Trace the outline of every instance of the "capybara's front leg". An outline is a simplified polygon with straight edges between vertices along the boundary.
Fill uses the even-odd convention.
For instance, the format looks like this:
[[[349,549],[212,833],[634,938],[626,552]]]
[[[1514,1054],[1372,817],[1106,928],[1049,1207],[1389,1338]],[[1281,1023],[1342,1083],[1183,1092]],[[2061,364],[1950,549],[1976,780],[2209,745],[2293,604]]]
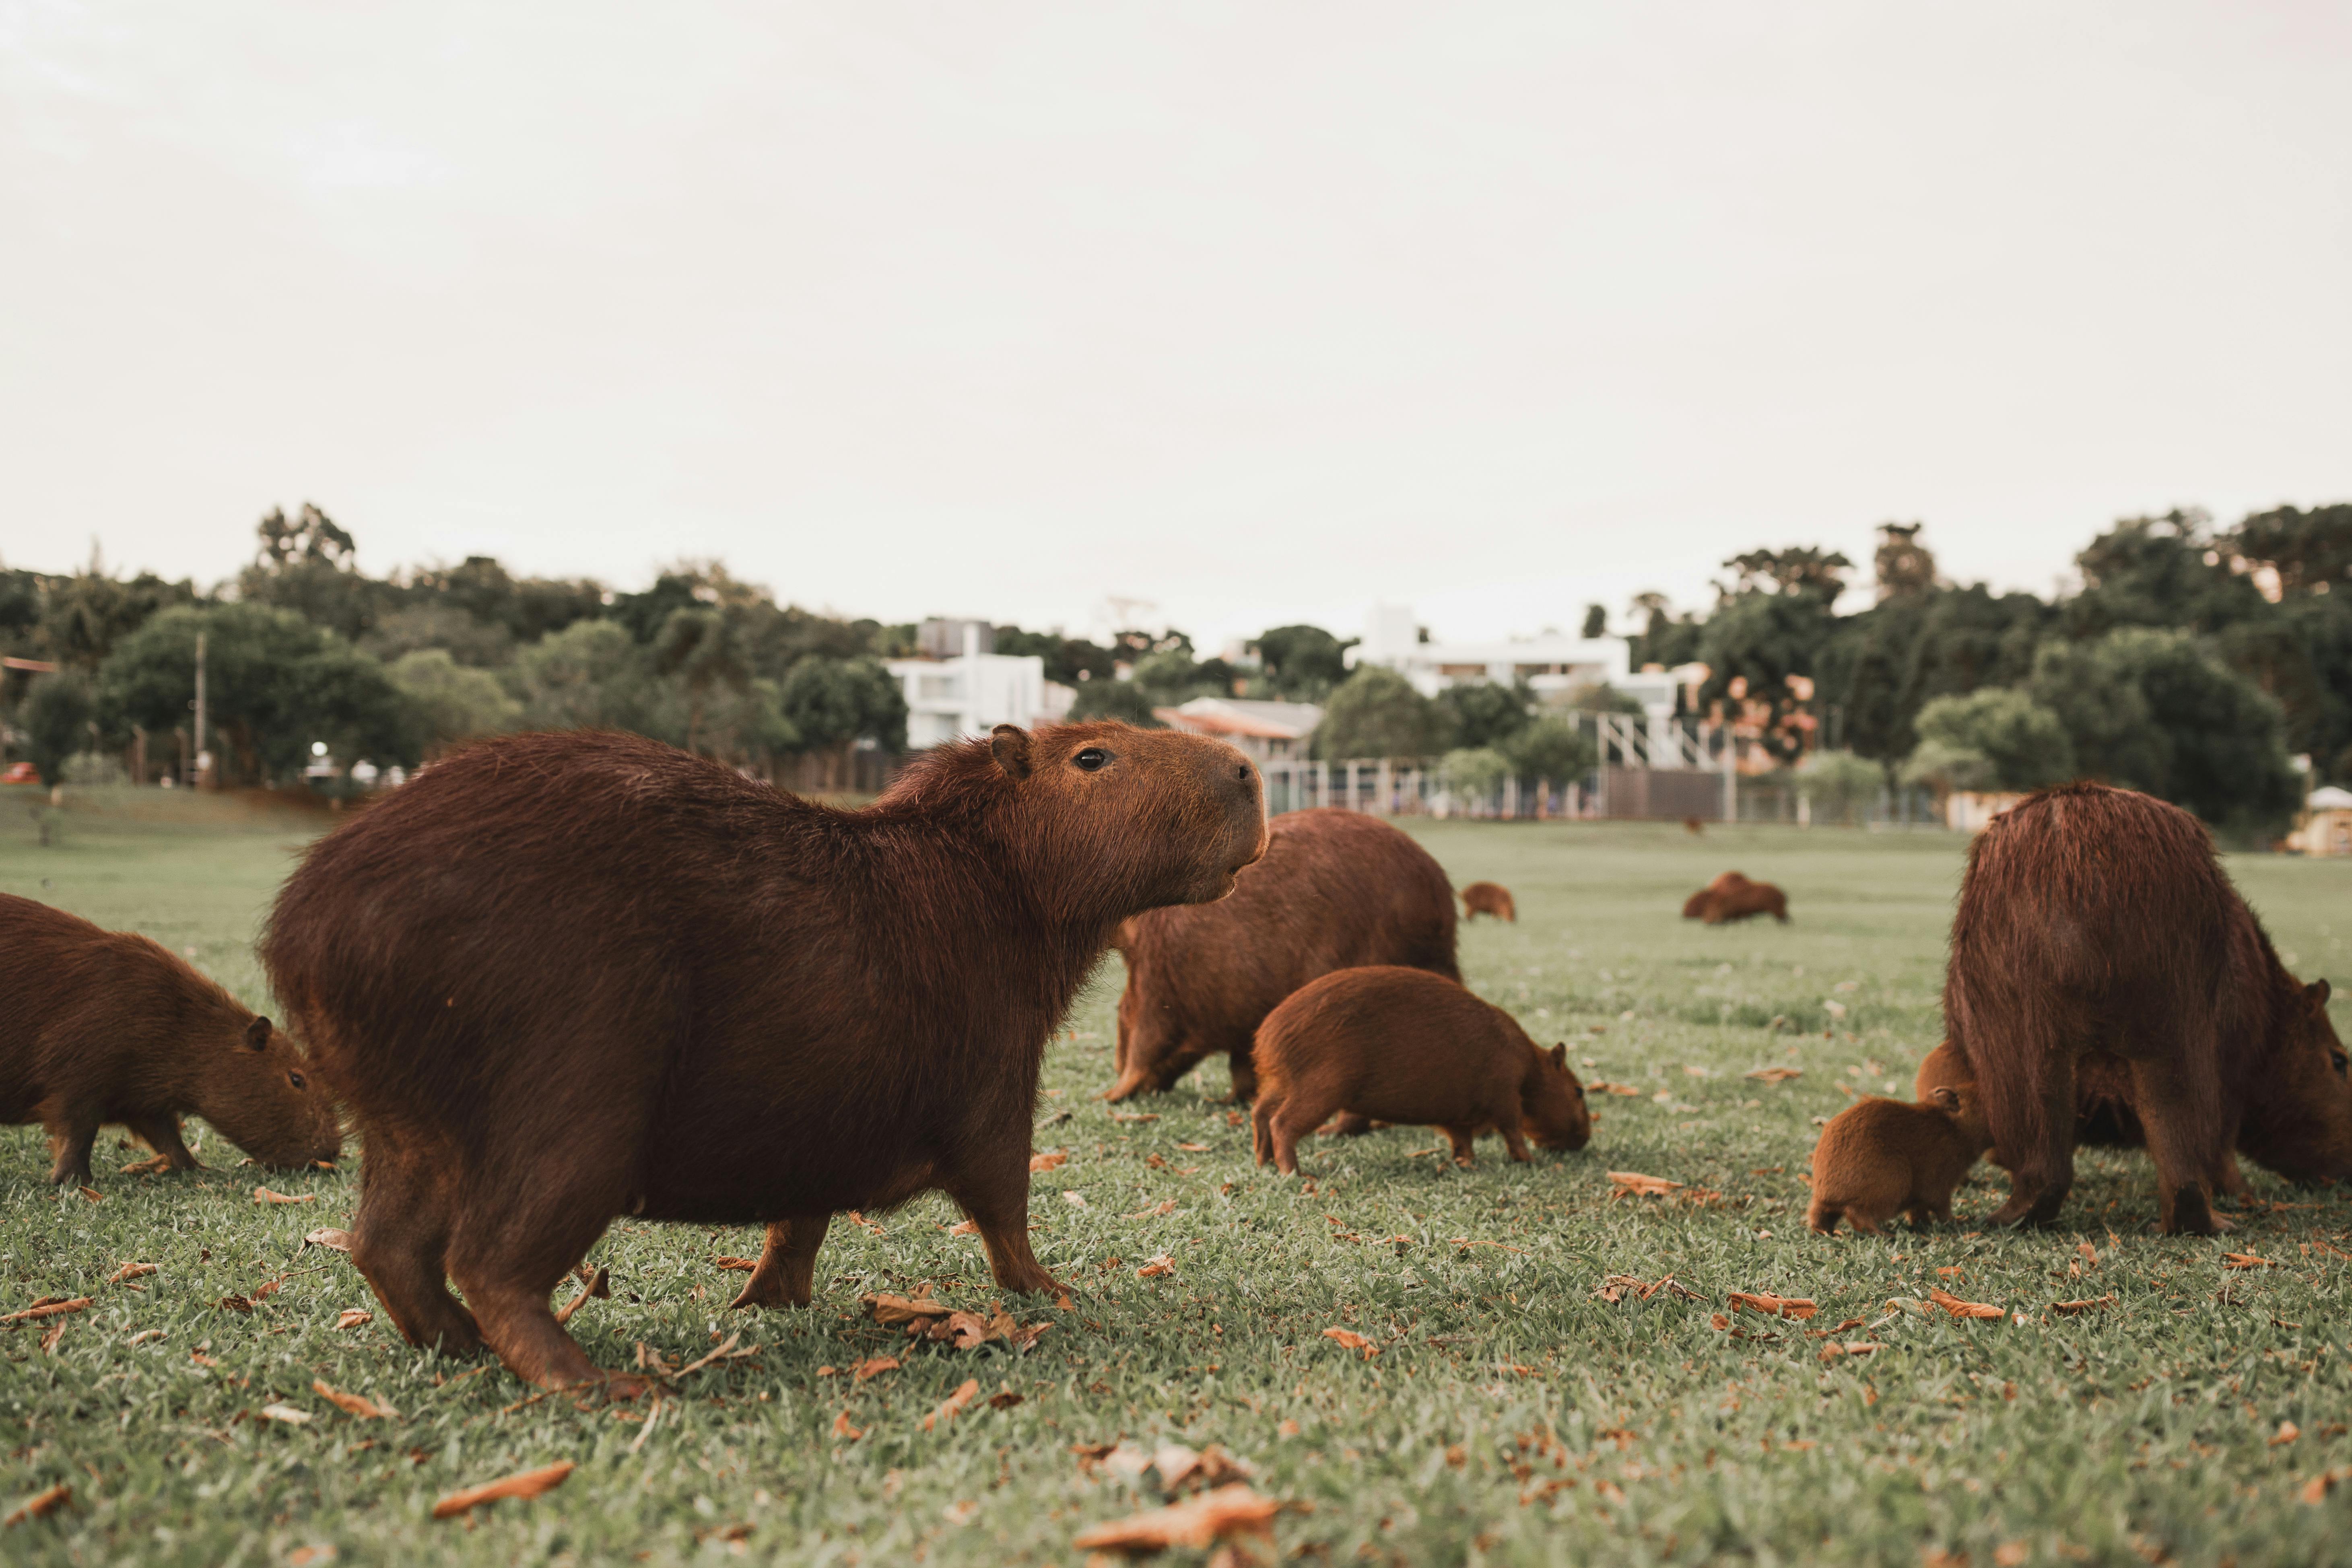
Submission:
[[[2071,1189],[2076,1109],[2075,1060],[2063,1042],[2053,1039],[2006,1042],[1998,1058],[2033,1063],[2032,1076],[2024,1081],[2006,1073],[1980,1076],[1979,1086],[1998,1154],[2007,1159],[2012,1173],[2011,1195],[1990,1219],[2000,1226],[2043,1226],[2054,1222]]]
[[[179,1120],[174,1114],[165,1113],[126,1118],[125,1124],[133,1134],[143,1141],[174,1170],[203,1169],[201,1163],[184,1143]]]
[[[994,1280],[1003,1289],[1023,1292],[1059,1292],[1066,1289],[1035,1258],[1027,1237],[1029,1174],[1024,1163],[999,1162],[1007,1168],[962,1173],[945,1185],[950,1196],[964,1209],[978,1229],[988,1254]]]
[[[2223,1227],[2211,1209],[2208,1182],[2228,1154],[2226,1148],[2217,1149],[2212,1119],[2203,1109],[2219,1102],[2219,1085],[2206,1081],[2211,1075],[2185,1068],[2168,1058],[2137,1058],[2131,1063],[2136,1105],[2158,1180],[2159,1233],[2212,1236]],[[2189,1061],[2211,1061],[2210,1052],[2190,1049],[2184,1054]]]
[[[1251,1052],[1247,1047],[1228,1052],[1231,1084],[1230,1100],[1237,1104],[1253,1102],[1259,1093],[1258,1081]]]
[[[100,1125],[100,1113],[97,1106],[59,1106],[44,1118],[54,1157],[50,1183],[58,1185],[73,1183],[87,1184],[92,1180],[91,1155]]]
[[[1453,1160],[1462,1168],[1471,1168],[1475,1163],[1475,1129],[1468,1127],[1448,1127],[1439,1129],[1449,1141]]]
[[[1336,1137],[1352,1137],[1369,1134],[1373,1125],[1370,1118],[1353,1111],[1343,1111],[1328,1128],[1327,1135]]]
[[[730,1303],[730,1309],[751,1306],[806,1307],[812,1302],[816,1256],[829,1226],[830,1215],[816,1215],[775,1221],[768,1225],[762,1252],[751,1277],[736,1299]]]
[[[1496,1122],[1496,1129],[1504,1140],[1509,1158],[1517,1163],[1531,1163],[1532,1155],[1524,1136],[1523,1125],[1516,1110],[1510,1110],[1497,1116]]]
[[[2242,1203],[2252,1199],[2251,1188],[2243,1173],[2233,1150],[2224,1153],[2214,1181],[2218,1190],[2234,1200]]]

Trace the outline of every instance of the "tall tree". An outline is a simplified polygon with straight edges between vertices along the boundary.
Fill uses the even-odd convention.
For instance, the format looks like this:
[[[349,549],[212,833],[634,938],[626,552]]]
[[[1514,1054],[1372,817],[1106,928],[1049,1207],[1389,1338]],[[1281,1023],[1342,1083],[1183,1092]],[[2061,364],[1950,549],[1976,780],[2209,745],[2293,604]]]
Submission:
[[[1328,760],[1381,759],[1417,760],[1436,757],[1450,748],[1453,738],[1445,710],[1415,689],[1403,675],[1382,666],[1368,666],[1357,669],[1324,703],[1324,716],[1312,739],[1316,756]]]
[[[1283,700],[1312,702],[1321,700],[1349,677],[1343,654],[1359,639],[1341,639],[1320,627],[1301,623],[1266,629],[1248,646],[1259,656],[1264,677],[1275,696]]]

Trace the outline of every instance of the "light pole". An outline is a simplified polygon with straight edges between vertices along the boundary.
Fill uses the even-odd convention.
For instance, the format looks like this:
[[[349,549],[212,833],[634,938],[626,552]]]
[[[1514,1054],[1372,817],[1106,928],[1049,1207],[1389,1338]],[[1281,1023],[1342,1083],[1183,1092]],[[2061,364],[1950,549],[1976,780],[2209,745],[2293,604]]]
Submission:
[[[194,721],[195,784],[202,786],[207,783],[211,759],[206,750],[206,692],[205,671],[206,634],[200,628],[195,640]]]

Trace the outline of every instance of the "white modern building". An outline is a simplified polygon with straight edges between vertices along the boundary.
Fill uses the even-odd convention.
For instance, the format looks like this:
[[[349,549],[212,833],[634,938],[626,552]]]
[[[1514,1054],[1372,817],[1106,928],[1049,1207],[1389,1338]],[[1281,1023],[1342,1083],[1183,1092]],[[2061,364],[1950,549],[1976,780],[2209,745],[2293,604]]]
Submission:
[[[1045,679],[1042,658],[1002,655],[981,651],[981,623],[962,624],[963,653],[952,658],[887,660],[886,667],[900,683],[908,710],[908,745],[918,750],[961,738],[986,736],[996,724],[1012,724],[1025,728],[1057,721],[1068,712],[1076,692]]]
[[[1557,635],[1490,642],[1459,643],[1422,642],[1411,606],[1380,605],[1368,615],[1362,641],[1344,656],[1351,667],[1375,663],[1398,670],[1426,696],[1466,680],[1507,684],[1523,679],[1543,699],[1558,699],[1579,688],[1603,683],[1638,701],[1654,713],[1673,714],[1677,679],[1672,672],[1632,670],[1627,641],[1618,637],[1586,638]]]

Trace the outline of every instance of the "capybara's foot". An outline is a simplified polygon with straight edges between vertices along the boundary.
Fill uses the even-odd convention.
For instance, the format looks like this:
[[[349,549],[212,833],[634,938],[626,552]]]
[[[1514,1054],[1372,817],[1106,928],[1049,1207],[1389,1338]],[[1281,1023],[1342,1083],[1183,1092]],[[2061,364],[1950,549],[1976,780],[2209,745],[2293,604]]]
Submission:
[[[2166,1235],[2180,1234],[2210,1237],[2219,1233],[2229,1224],[2212,1213],[2206,1194],[2200,1187],[2186,1186],[2174,1190],[2169,1203],[2161,1206],[2167,1211],[2160,1216],[2159,1232]]]
[[[750,1279],[730,1306],[807,1307],[813,1300],[815,1258],[829,1224],[829,1215],[815,1215],[772,1222],[767,1228],[762,1252]]]
[[[2021,1183],[2013,1187],[2010,1197],[1988,1218],[1990,1225],[2022,1228],[2046,1226],[2055,1222],[2067,1194],[2065,1186],[2037,1189]]]
[[[1354,1112],[1344,1112],[1321,1131],[1322,1135],[1336,1137],[1354,1137],[1365,1135],[1373,1130],[1371,1119]]]

